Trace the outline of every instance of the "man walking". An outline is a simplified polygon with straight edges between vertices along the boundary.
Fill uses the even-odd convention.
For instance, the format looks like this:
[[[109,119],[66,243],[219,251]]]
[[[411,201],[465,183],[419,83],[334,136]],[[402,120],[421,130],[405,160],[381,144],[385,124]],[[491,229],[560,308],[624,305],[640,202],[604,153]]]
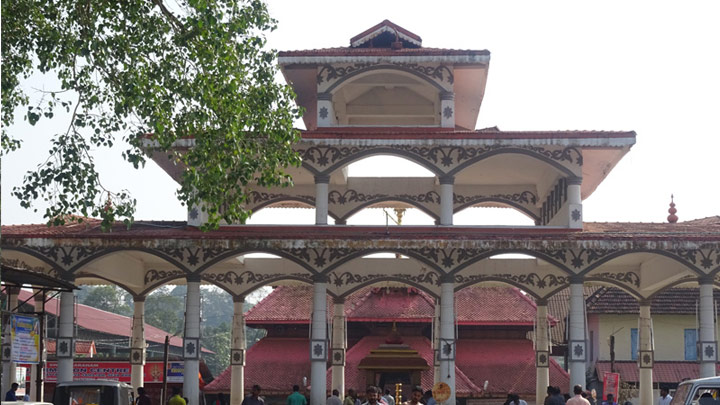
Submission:
[[[566,405],[590,405],[589,401],[582,396],[583,391],[582,386],[578,384],[573,387],[574,397],[570,398],[566,403]]]
[[[294,385],[293,388],[293,393],[288,396],[287,399],[286,404],[289,405],[307,405],[307,399],[299,392],[300,388],[298,385]]]
[[[250,396],[248,396],[243,400],[241,405],[264,405],[264,399],[259,396],[261,391],[261,386],[257,385],[253,385]]]
[[[670,401],[671,402],[673,397],[669,395],[669,389],[666,387],[664,387],[660,389],[660,397],[658,398],[657,405],[670,405]]]
[[[332,394],[326,401],[326,405],[342,405],[342,401],[339,397],[339,392],[337,389],[333,389]]]

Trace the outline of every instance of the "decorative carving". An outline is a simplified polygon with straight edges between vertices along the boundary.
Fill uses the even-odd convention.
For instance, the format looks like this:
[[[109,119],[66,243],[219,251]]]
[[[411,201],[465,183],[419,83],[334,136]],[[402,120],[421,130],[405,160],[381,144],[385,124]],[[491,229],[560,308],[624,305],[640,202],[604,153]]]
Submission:
[[[514,283],[540,288],[549,288],[569,285],[569,278],[565,276],[559,276],[551,274],[541,276],[536,273],[518,274],[503,274],[498,273],[494,274],[476,274],[467,276],[459,275],[455,275],[455,282],[458,284],[465,284],[481,282],[491,279],[501,279],[510,281]]]
[[[538,197],[532,191],[523,191],[523,192],[507,194],[502,194],[482,195],[466,196],[458,194],[454,194],[453,199],[455,205],[468,205],[478,201],[490,199],[510,201],[513,202],[523,204],[535,205]]]
[[[144,278],[144,282],[146,285],[155,281],[161,281],[176,278],[184,274],[184,272],[179,270],[172,270],[164,271],[166,270],[161,270],[149,269],[145,274]]]
[[[424,75],[431,78],[436,79],[441,82],[446,80],[450,84],[454,84],[454,76],[452,72],[448,67],[444,65],[440,65],[436,67],[419,65],[415,63],[395,63],[395,65],[408,69],[415,71]],[[447,75],[445,77],[444,71]]]
[[[574,209],[571,214],[571,217],[573,221],[579,221],[581,218],[581,213],[578,209]]]
[[[324,106],[320,108],[319,112],[319,116],[321,119],[325,119],[328,117],[329,113],[327,107],[324,107]]]
[[[371,283],[374,281],[379,279],[396,278],[400,280],[419,284],[436,285],[440,285],[440,275],[436,272],[427,272],[419,274],[373,274],[363,275],[346,272],[339,274],[334,272],[329,274],[330,282],[338,287],[345,285]]]
[[[614,280],[620,282],[633,285],[636,287],[640,287],[640,277],[637,273],[633,272],[628,272],[612,273],[607,272],[603,273],[599,273],[590,275],[595,278],[604,279]]]
[[[271,193],[265,192],[251,191],[249,194],[249,200],[256,204],[260,203],[264,203],[270,201],[279,199],[298,198],[315,204],[315,196],[306,195],[302,195],[292,196],[285,194]]]
[[[215,273],[203,274],[201,277],[206,280],[218,283],[234,285],[247,284],[254,284],[263,283],[270,280],[283,279],[288,277],[304,279],[310,280],[311,275],[307,273],[275,274],[266,274],[256,273],[249,271],[245,271],[239,274],[234,271],[228,271],[224,273]]]
[[[82,260],[95,255],[107,249],[101,246],[53,246],[49,247],[41,246],[26,246],[29,248],[38,252],[44,256],[53,259],[56,263],[64,265],[66,268],[71,266]]]
[[[570,261],[570,263],[574,268],[578,269],[591,264],[596,261],[612,253],[614,253],[618,250],[612,249],[582,249],[576,253],[576,250],[568,250],[573,257]]]
[[[376,63],[371,63],[356,63],[350,66],[338,67],[328,64],[323,65],[317,75],[317,82],[319,86],[323,81],[331,81],[342,77],[355,72],[360,71],[372,66],[377,65]]]
[[[343,205],[347,203],[358,202],[366,202],[388,197],[388,195],[384,194],[369,194],[359,193],[355,190],[350,189],[342,193],[338,191],[334,190],[328,193],[328,203]]]
[[[446,65],[432,66],[425,66],[414,63],[393,63],[386,65],[390,68],[396,67],[414,71],[432,79],[442,82],[446,80],[450,84],[454,84],[454,76],[451,70]],[[329,82],[343,77],[349,74],[364,70],[381,65],[378,63],[369,63],[357,63],[348,66],[336,67],[329,64],[323,65],[317,75],[317,83],[319,85],[326,81]]]
[[[451,118],[453,114],[453,110],[450,106],[446,106],[443,110],[443,114],[444,118],[449,119]]]
[[[440,204],[440,196],[437,192],[433,191],[428,192],[424,194],[411,195],[409,194],[401,194],[396,197],[409,200],[414,202],[421,203]]]

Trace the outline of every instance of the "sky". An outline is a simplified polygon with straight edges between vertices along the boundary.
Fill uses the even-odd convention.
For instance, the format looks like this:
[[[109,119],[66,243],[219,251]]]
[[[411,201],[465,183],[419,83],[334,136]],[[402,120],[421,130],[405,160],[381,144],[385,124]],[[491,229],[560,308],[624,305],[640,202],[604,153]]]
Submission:
[[[279,51],[347,46],[350,38],[387,18],[423,38],[423,46],[460,49],[488,49],[491,53],[488,81],[476,128],[497,126],[502,130],[582,130],[637,131],[637,143],[584,203],[584,221],[607,222],[665,222],[671,193],[675,196],[680,221],[720,215],[720,40],[720,2],[712,1],[441,1],[323,1],[269,1],[270,14],[279,21],[278,29],[268,35],[268,46]],[[121,147],[108,151],[94,151],[104,186],[113,190],[128,189],[138,201],[136,220],[186,220],[186,211],[175,198],[176,183],[152,162],[138,172],[120,158]],[[45,160],[49,136],[67,124],[56,118],[31,128],[19,115],[10,133],[25,140],[24,148],[2,159],[2,224],[42,223],[42,204],[37,212],[20,208],[18,200],[10,195],[13,186],[21,185],[23,174]],[[394,159],[365,161],[351,167],[351,175],[380,176],[393,163],[393,175],[419,175],[413,165]],[[283,222],[314,223],[314,210],[293,210],[281,216]],[[381,210],[368,210],[348,223],[385,223]],[[483,223],[478,209],[455,214],[455,224]],[[52,87],[45,78],[34,76],[24,84],[28,89]],[[269,223],[271,210],[259,211],[250,222]],[[429,219],[409,214],[405,223],[428,223]],[[511,225],[519,214],[506,220]]]

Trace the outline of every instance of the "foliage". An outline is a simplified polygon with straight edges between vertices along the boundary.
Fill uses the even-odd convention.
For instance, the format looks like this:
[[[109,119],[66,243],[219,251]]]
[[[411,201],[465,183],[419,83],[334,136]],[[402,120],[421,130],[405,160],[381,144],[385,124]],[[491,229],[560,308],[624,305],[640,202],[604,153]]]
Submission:
[[[79,298],[80,303],[110,312],[126,316],[132,316],[133,312],[132,303],[132,299],[128,293],[122,289],[116,286],[106,285],[100,285],[98,286],[86,286],[82,289],[86,291],[83,298]]]
[[[184,308],[184,302],[183,298],[175,295],[167,288],[163,287],[156,290],[145,298],[145,321],[149,324],[165,331],[172,335],[181,335],[183,330]]]
[[[59,108],[70,114],[69,121],[58,125],[47,160],[25,177],[23,185],[12,192],[27,209],[40,197],[50,203],[44,215],[50,224],[62,224],[69,220],[83,220],[76,215],[102,217],[105,230],[119,217],[129,225],[137,202],[125,191],[114,192],[103,187],[90,150],[113,145],[119,136],[130,145],[122,156],[136,168],[144,165],[147,152],[166,156],[183,170],[178,196],[182,203],[207,211],[210,217],[205,229],[216,227],[221,220],[243,223],[249,213],[242,208],[248,194],[246,185],[255,182],[261,186],[282,186],[292,184],[283,168],[301,163],[292,146],[299,136],[292,123],[300,114],[289,86],[275,84],[275,52],[264,50],[266,32],[277,27],[262,0],[177,0],[177,4],[167,4],[162,0],[38,0],[2,1],[2,154],[18,148],[21,142],[6,131],[19,107],[29,125],[54,117]],[[21,84],[34,72],[55,76],[60,88],[44,93],[39,101],[32,101]],[[194,147],[180,149],[175,142],[193,137]]]
[[[216,353],[213,355],[203,355],[203,359],[213,375],[217,376],[228,367],[230,359],[231,339],[231,328],[229,323],[224,322],[215,327],[205,326],[203,329],[201,346]]]

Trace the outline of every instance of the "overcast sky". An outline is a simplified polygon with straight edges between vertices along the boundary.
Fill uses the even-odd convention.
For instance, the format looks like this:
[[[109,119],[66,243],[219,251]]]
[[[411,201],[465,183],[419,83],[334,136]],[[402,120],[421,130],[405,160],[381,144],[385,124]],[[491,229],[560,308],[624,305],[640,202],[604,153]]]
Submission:
[[[279,22],[279,29],[269,35],[269,45],[276,50],[289,50],[347,46],[350,38],[386,18],[423,38],[423,46],[462,49],[489,49],[491,58],[487,87],[476,128],[497,126],[502,130],[636,130],[637,143],[584,204],[585,221],[666,222],[670,193],[674,193],[680,221],[720,214],[720,23],[720,1],[605,1],[601,2],[483,1],[369,1],[351,2],[329,1],[271,1],[270,12]],[[141,172],[120,160],[118,152],[96,151],[103,181],[110,189],[128,188],[138,200],[137,220],[185,220],[187,215],[173,195],[177,185],[151,161]],[[27,141],[23,150],[2,159],[2,224],[42,223],[42,209],[37,213],[20,208],[17,200],[10,196],[11,187],[21,184],[23,173],[43,161],[48,148],[47,137],[67,124],[58,120],[31,128],[19,118],[11,132]],[[351,168],[353,175],[378,175],[371,171],[378,163]],[[313,210],[295,210],[294,220],[313,222]],[[456,223],[462,223],[471,212],[456,216]],[[34,86],[44,86],[36,76],[29,82]],[[400,173],[411,173],[411,169],[400,168]]]

